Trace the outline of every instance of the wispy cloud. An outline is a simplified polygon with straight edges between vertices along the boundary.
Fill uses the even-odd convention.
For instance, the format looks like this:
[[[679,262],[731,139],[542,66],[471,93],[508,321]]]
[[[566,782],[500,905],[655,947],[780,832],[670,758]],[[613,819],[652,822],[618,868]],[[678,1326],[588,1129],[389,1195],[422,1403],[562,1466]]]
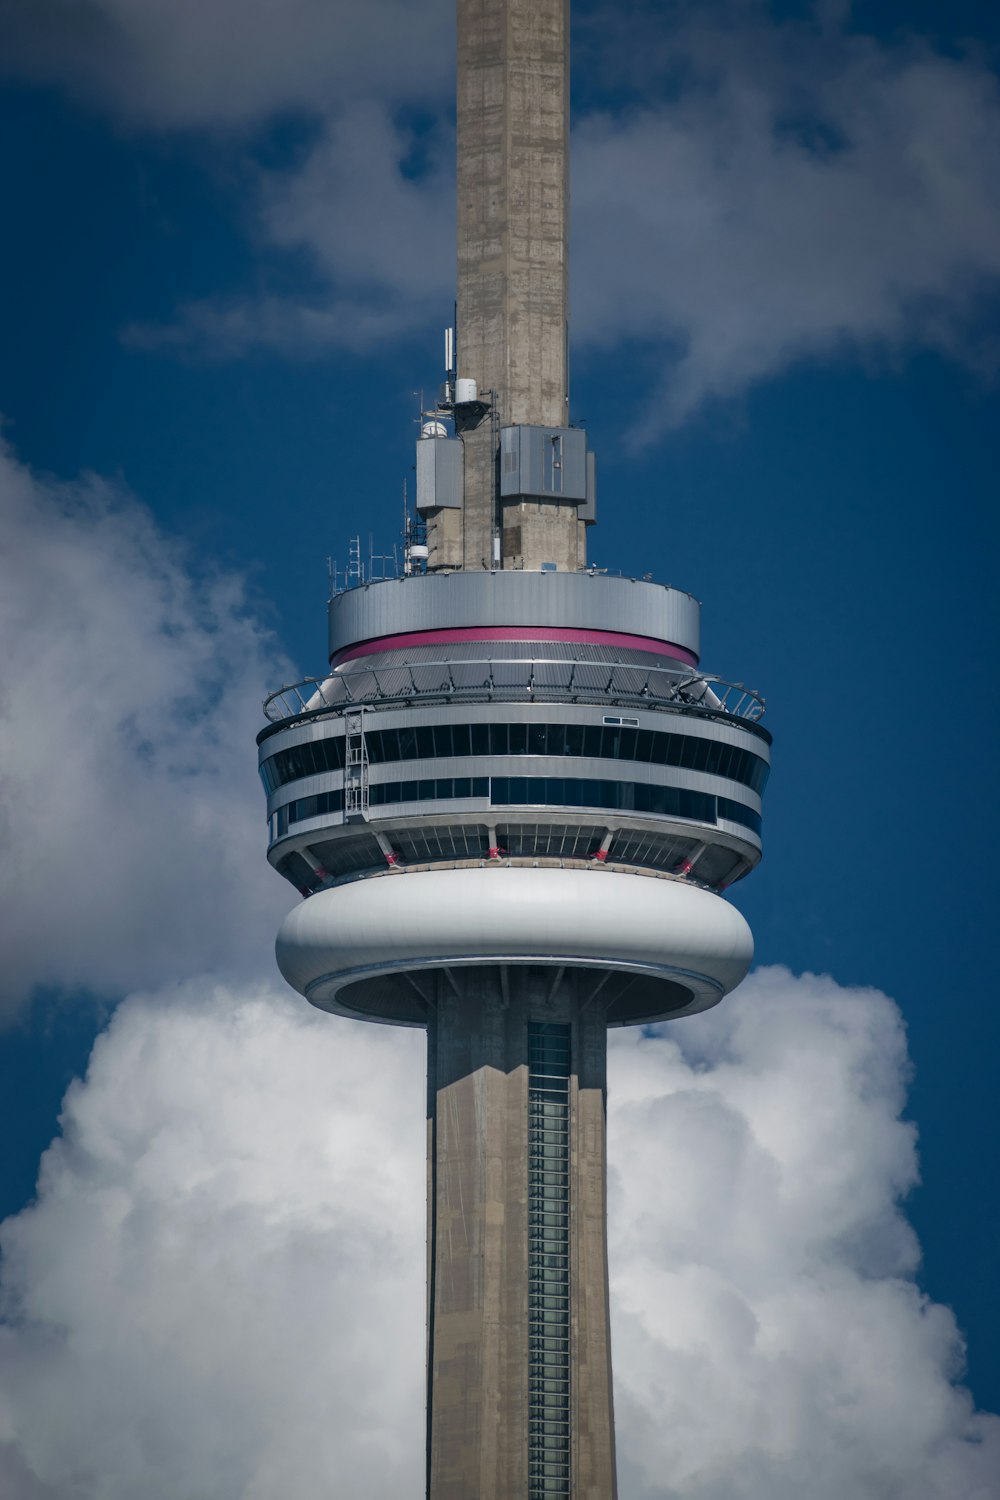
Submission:
[[[881,43],[848,33],[765,23],[752,6],[721,19],[718,7],[679,28],[653,56],[652,73],[630,84],[648,100],[624,112],[596,114],[578,125],[575,160],[574,315],[578,339],[603,347],[628,340],[643,348],[661,377],[639,423],[646,435],[683,420],[709,399],[732,397],[804,359],[896,356],[926,346],[991,371],[999,346],[976,323],[977,310],[1000,286],[1000,207],[991,186],[1000,172],[1000,89],[992,72],[976,58],[945,58],[918,42]],[[673,84],[670,99],[656,101],[655,79]]]
[[[447,96],[454,57],[453,6],[446,0],[367,0],[363,6],[340,0],[172,0],[6,0],[0,12],[0,71],[63,85],[88,102],[134,126],[151,130],[204,129],[245,132],[284,112],[324,111],[358,96],[397,100]]]
[[[763,2],[676,4],[582,10],[577,31],[581,96],[574,141],[572,278],[574,333],[581,348],[631,347],[650,378],[633,437],[648,438],[805,360],[894,361],[928,347],[990,376],[1000,357],[995,327],[984,318],[1000,287],[1000,87],[987,59],[971,52],[946,55],[913,35],[876,39],[852,29],[849,5],[818,5],[799,20],[777,23]],[[213,151],[242,152],[244,136],[290,110],[307,113],[319,129],[311,148],[282,172],[243,171],[261,273],[252,289],[225,287],[209,300],[183,305],[164,327],[133,326],[124,334],[131,345],[227,359],[261,347],[300,357],[331,349],[380,350],[395,336],[447,318],[453,279],[452,136],[448,121],[453,20],[449,7],[376,0],[364,9],[309,0],[190,6],[121,0],[35,0],[5,13],[8,66],[63,81],[135,126],[213,131]]]
[[[180,307],[174,321],[164,326],[133,326],[125,331],[126,341],[136,348],[173,347],[200,357],[231,358],[254,348],[274,348],[293,358],[308,358],[336,347],[366,352],[433,321],[448,319],[454,294],[454,134],[443,123],[421,131],[398,122],[385,105],[368,99],[347,105],[330,116],[305,158],[295,170],[255,173],[254,229],[261,249],[299,259],[311,290],[307,294],[258,295],[208,300]]]

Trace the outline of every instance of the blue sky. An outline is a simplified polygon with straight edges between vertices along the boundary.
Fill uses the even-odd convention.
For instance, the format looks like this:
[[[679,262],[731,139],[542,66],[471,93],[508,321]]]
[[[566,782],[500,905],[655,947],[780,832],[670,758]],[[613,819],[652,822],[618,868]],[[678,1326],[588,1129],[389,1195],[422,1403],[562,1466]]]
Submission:
[[[8,1146],[0,1176],[0,1211],[23,1217],[66,1090],[120,1001],[206,976],[232,987],[273,983],[267,949],[286,894],[267,873],[252,741],[262,686],[323,670],[326,563],[357,533],[386,551],[396,539],[421,387],[434,389],[452,281],[451,6],[261,4],[245,17],[229,0],[178,11],[163,0],[15,3],[0,5],[5,200],[0,368],[13,598],[0,713],[16,772],[1,780],[12,909],[0,1113]],[[984,4],[786,4],[633,5],[626,16],[577,0],[574,39],[573,411],[600,457],[600,498],[592,561],[686,587],[703,601],[705,666],[764,691],[775,747],[762,868],[733,895],[756,933],[758,961],[891,995],[905,1019],[912,1073],[904,1116],[919,1130],[920,1184],[893,1178],[923,1252],[918,1287],[953,1310],[968,1340],[967,1380],[980,1407],[1000,1407],[994,1058],[1000,1039],[992,979],[996,713],[993,683],[1000,337],[998,17]],[[11,1468],[16,1496],[64,1496],[69,1482],[36,1432]],[[187,811],[165,824],[178,785]]]

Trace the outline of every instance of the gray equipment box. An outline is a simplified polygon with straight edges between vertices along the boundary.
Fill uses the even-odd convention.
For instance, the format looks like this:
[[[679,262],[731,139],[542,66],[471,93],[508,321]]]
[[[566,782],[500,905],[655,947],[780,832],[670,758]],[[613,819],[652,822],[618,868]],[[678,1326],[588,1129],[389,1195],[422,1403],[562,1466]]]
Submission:
[[[586,433],[582,429],[542,427],[519,425],[501,429],[500,493],[503,498],[522,496],[559,499],[585,503],[588,497]]]
[[[579,519],[589,525],[596,523],[596,455],[589,450],[586,455],[587,469],[587,496],[585,502],[579,505],[578,510]]]
[[[461,509],[463,504],[463,446],[460,439],[444,437],[431,437],[418,439],[416,455],[416,509],[420,511],[442,508]]]

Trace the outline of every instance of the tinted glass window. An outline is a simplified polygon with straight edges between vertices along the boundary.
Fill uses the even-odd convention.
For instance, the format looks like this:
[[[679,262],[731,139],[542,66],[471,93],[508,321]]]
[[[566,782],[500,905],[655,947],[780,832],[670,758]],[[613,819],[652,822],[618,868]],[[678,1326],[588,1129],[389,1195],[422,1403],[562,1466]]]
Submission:
[[[543,755],[547,754],[548,738],[547,733],[549,726],[542,724],[532,724],[527,726],[527,748],[529,754],[538,755]],[[557,725],[552,728],[557,729]]]
[[[416,758],[416,736],[412,725],[398,729],[399,741],[399,759],[411,759]]]
[[[755,811],[730,799],[719,799],[711,794],[674,787],[648,786],[643,784],[584,778],[528,777],[493,777],[491,799],[496,806],[524,805],[585,806],[644,812],[666,816],[683,817],[714,824],[718,814],[759,831],[761,820]]]
[[[433,727],[433,735],[436,757],[451,757],[453,753],[453,743],[452,726],[448,724],[442,724]]]
[[[489,794],[489,777],[476,778],[443,778],[402,781],[372,785],[370,789],[369,799],[371,806],[383,806],[406,802],[442,800],[473,797],[486,798]],[[303,808],[321,799],[302,799],[291,806],[297,808]],[[320,811],[342,809],[342,793],[327,794],[340,799],[338,803]],[[317,816],[317,812],[299,812],[297,816],[300,820],[306,816]]]
[[[287,806],[288,823],[294,823],[343,811],[343,791],[334,791],[296,800]]]
[[[752,829],[759,834],[761,830],[761,818],[758,813],[745,805],[726,798],[718,798],[719,815],[731,821],[739,823]]]
[[[645,763],[652,760],[654,743],[657,737],[651,730],[638,730],[636,735],[635,760]]]
[[[582,756],[675,766],[726,777],[762,793],[768,777],[768,763],[751,751],[696,735],[636,729],[626,725],[536,724],[446,724],[369,731],[366,735],[367,754],[372,764],[457,755],[517,755]],[[338,735],[282,750],[261,763],[260,776],[269,794],[290,781],[344,767],[344,738]]]
[[[600,757],[603,752],[603,726],[587,725],[584,729],[584,755],[590,757]]]
[[[584,726],[580,724],[566,724],[565,729],[565,753],[569,755],[582,755],[584,742]]]

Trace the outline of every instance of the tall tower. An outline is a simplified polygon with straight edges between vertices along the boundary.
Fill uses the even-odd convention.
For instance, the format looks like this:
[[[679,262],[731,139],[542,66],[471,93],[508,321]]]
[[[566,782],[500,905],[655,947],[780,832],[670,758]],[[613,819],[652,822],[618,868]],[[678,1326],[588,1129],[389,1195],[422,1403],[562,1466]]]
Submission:
[[[608,1500],[616,1494],[608,1308],[605,1120],[607,1027],[678,1018],[712,1006],[744,977],[753,951],[750,929],[720,893],[756,865],[770,744],[757,695],[704,674],[699,665],[699,604],[686,592],[585,569],[584,536],[595,517],[595,468],[583,431],[570,425],[566,390],[567,0],[458,0],[458,342],[448,342],[446,382],[417,447],[417,504],[427,541],[409,551],[405,576],[347,587],[330,600],[329,675],[272,695],[258,746],[269,815],[269,860],[306,897],[283,922],[276,949],[282,974],[315,1005],[344,1017],[425,1028],[428,1036],[428,1375],[427,1492],[430,1500]]]

